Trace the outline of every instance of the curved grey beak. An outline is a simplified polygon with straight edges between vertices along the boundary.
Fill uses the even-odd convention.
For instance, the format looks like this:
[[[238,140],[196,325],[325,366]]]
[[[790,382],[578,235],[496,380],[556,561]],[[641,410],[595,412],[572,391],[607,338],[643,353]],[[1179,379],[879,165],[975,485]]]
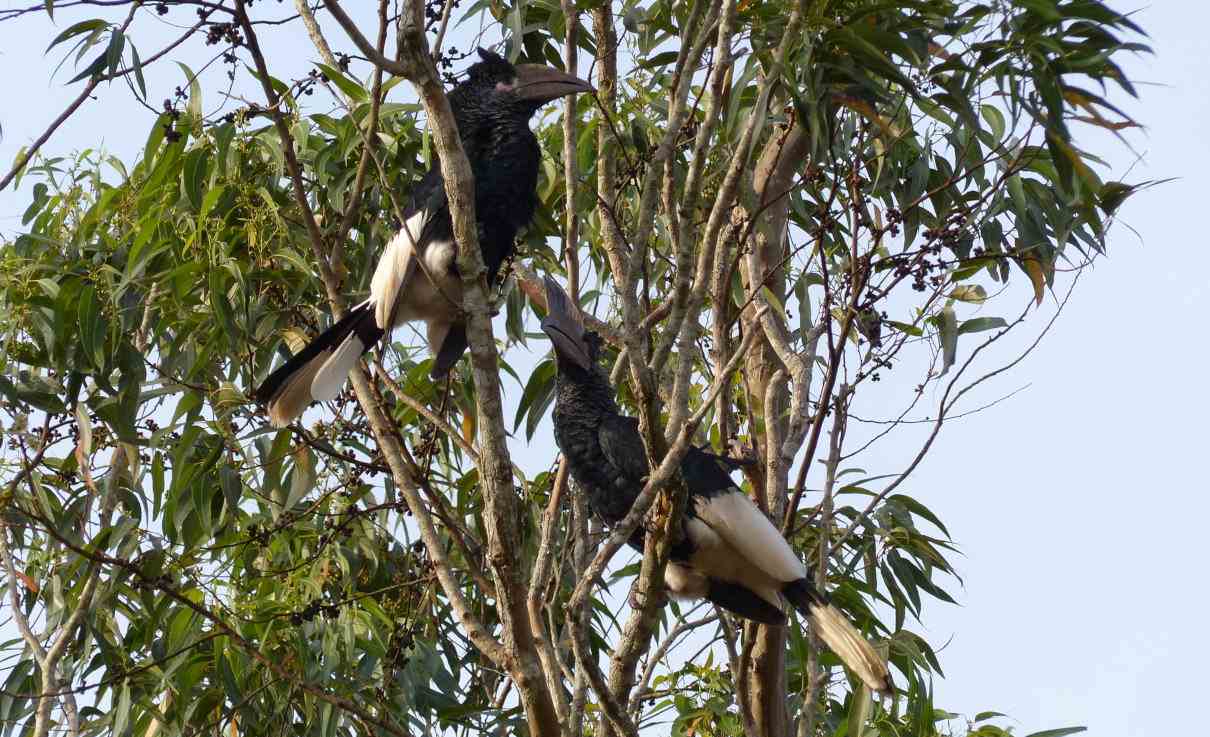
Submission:
[[[557,282],[548,275],[544,279],[547,304],[547,315],[541,324],[541,328],[550,338],[557,354],[586,370],[592,370],[592,363],[583,337],[585,332],[578,307],[572,304],[570,298]]]
[[[514,90],[519,97],[543,104],[567,95],[583,92],[590,92],[594,90],[591,84],[575,76],[553,68],[532,64],[521,64],[516,66],[517,75]]]

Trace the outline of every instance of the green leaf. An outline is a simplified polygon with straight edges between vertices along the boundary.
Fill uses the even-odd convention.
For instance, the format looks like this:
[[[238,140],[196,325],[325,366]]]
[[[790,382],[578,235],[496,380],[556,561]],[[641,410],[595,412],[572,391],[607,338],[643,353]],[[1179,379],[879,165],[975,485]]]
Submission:
[[[1008,326],[1007,322],[1003,318],[997,317],[980,317],[965,321],[961,325],[958,330],[958,335],[984,331],[995,329],[1004,328]]]
[[[103,370],[105,366],[105,350],[106,328],[94,287],[90,285],[83,288],[80,294],[78,304],[78,320],[81,343],[85,352],[92,360],[95,367],[99,370]]]
[[[1018,4],[1024,7],[1029,11],[1040,16],[1043,20],[1051,22],[1058,22],[1064,20],[1053,0],[1017,0]],[[1035,734],[1028,737],[1037,737]]]
[[[204,219],[215,206],[227,191],[227,185],[220,184],[209,189],[206,193],[202,200],[199,212],[199,218]]]
[[[131,711],[131,688],[129,684],[123,684],[119,692],[114,706],[114,710],[111,714],[113,717],[113,726],[111,734],[119,736],[125,734]]]
[[[121,62],[122,55],[126,41],[124,33],[119,29],[115,28],[111,33],[110,42],[106,51],[106,61],[108,68],[108,75],[112,77],[116,73]]]
[[[220,469],[220,482],[229,511],[237,509],[242,497],[243,489],[243,484],[238,471],[228,466],[225,466]]]
[[[786,310],[781,300],[766,286],[762,286],[760,292],[762,296],[773,310],[777,313],[781,321],[784,323],[788,322],[788,318]]]
[[[178,61],[177,63],[185,75],[189,88],[189,97],[186,107],[186,112],[189,118],[188,125],[184,126],[187,130],[192,130],[195,125],[202,125],[202,94],[200,84],[196,74],[185,64]]]
[[[240,335],[228,297],[226,285],[227,271],[215,268],[209,272],[209,294],[211,307],[223,332],[227,335],[233,346],[237,345]]]
[[[853,737],[864,737],[871,732],[867,728],[867,723],[871,709],[872,702],[870,690],[856,680],[854,682],[852,702],[847,716],[848,726],[847,734]]]
[[[1088,730],[1083,726],[1072,727],[1047,730],[1036,732],[1025,737],[1064,737],[1064,736],[1083,732]]]
[[[230,656],[225,648],[216,648],[215,650],[218,667],[223,685],[228,699],[232,703],[240,703],[243,699],[243,695],[240,689],[229,659]]]
[[[919,337],[923,335],[923,331],[921,327],[897,321],[888,320],[884,323],[901,332],[915,337]]]
[[[1113,215],[1125,200],[1139,189],[1140,185],[1129,185],[1116,181],[1104,182],[1097,194],[1098,204],[1107,215]]]
[[[91,19],[75,23],[55,37],[45,51],[48,52],[57,45],[69,39],[82,34],[106,28],[110,25],[107,21],[100,19]]]
[[[554,361],[547,360],[538,365],[532,373],[523,391],[514,419],[514,431],[519,426],[523,418],[528,416],[527,427],[527,437],[532,437],[533,430],[541,419],[544,410],[554,396],[556,365]]]
[[[182,189],[187,199],[194,207],[200,211],[205,184],[208,174],[209,152],[204,148],[197,148],[187,153],[182,173]]]
[[[308,494],[314,487],[317,478],[316,474],[314,453],[308,448],[304,446],[297,449],[292,453],[294,464],[291,473],[290,491],[284,505],[284,509],[290,509]]]
[[[948,537],[949,533],[944,524],[924,505],[913,497],[900,494],[896,494],[888,498],[888,501],[893,501],[903,505],[910,512],[927,520],[937,527],[944,534]]]
[[[84,70],[68,81],[68,85],[86,78],[90,78],[95,75],[99,75],[101,71],[105,69],[107,62],[108,52],[102,52],[90,63],[86,66]]]
[[[984,119],[991,128],[992,139],[997,142],[1003,139],[1006,129],[1006,122],[1003,113],[994,106],[985,104],[981,106],[981,112]]]
[[[130,45],[131,55],[131,66],[133,70],[136,82],[138,86],[141,99],[146,100],[147,95],[145,79],[143,73],[143,66],[136,48],[132,42]]]
[[[679,55],[677,51],[665,51],[649,56],[640,63],[639,67],[645,69],[652,69],[665,66],[676,61]]]
[[[942,309],[938,315],[939,334],[943,358],[943,365],[939,376],[945,375],[953,364],[956,356],[957,332],[957,324],[956,317],[953,307],[947,306]]]
[[[346,97],[355,102],[364,102],[368,100],[369,95],[363,86],[351,79],[338,69],[322,63],[315,64],[323,72],[324,76],[342,92]]]

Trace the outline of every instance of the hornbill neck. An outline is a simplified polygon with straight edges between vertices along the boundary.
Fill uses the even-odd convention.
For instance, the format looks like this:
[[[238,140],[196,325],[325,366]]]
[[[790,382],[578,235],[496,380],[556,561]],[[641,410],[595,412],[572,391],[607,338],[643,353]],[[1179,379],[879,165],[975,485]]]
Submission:
[[[605,416],[619,414],[612,390],[599,368],[595,366],[589,371],[558,356],[558,369],[556,379],[556,408],[563,414],[571,413],[587,421],[594,422]]]
[[[528,123],[541,104],[524,103],[500,97],[485,96],[477,90],[458,88],[449,93],[450,106],[463,139],[487,135],[501,140],[513,137],[527,137],[536,140]]]

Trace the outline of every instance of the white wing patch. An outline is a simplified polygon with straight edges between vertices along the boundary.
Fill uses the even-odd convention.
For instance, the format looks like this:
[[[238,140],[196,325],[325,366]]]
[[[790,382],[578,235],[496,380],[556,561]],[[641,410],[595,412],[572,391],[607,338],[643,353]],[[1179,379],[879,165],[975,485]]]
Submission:
[[[690,519],[686,525],[687,534],[695,548],[688,562],[692,569],[710,578],[743,586],[777,608],[782,609],[780,593],[783,584],[757,565],[727,540],[720,536],[714,528],[701,519]]]
[[[729,546],[733,548],[750,564],[775,581],[786,583],[806,577],[806,568],[780,532],[743,492],[735,490],[708,499],[699,497],[695,501],[695,511],[698,517]]]
[[[374,303],[376,324],[385,331],[389,331],[392,326],[390,322],[393,308],[401,290],[410,279],[416,268],[414,257],[415,250],[414,245],[418,243],[425,218],[425,211],[418,211],[407,220],[400,232],[396,234],[388,244],[378,262],[371,282],[370,299]]]
[[[316,373],[311,383],[311,396],[316,401],[331,401],[338,396],[346,381],[349,373],[355,366],[366,348],[355,332],[349,334],[341,344]]]

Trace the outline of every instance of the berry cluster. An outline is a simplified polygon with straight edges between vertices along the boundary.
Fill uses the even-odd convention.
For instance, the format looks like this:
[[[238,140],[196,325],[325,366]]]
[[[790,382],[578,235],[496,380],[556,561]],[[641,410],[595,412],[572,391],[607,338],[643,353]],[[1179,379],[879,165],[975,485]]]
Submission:
[[[445,0],[426,0],[424,11],[426,22],[426,31],[432,31],[440,21],[442,16],[445,4]],[[453,9],[458,8],[460,4],[459,0],[454,0],[451,4],[451,15]]]
[[[304,622],[309,622],[315,619],[321,612],[326,619],[334,619],[340,614],[340,604],[336,603],[327,605],[323,604],[317,599],[306,606],[302,611],[290,613],[290,621],[292,625],[299,626]]]
[[[235,22],[217,22],[209,25],[206,37],[206,45],[216,45],[224,41],[233,47],[238,47],[243,45],[244,40],[240,31]]]
[[[472,51],[460,52],[455,46],[451,46],[446,49],[443,49],[434,60],[436,66],[441,72],[444,81],[451,86],[457,85],[458,81],[457,77],[452,70],[455,62],[465,59],[471,55]]]

